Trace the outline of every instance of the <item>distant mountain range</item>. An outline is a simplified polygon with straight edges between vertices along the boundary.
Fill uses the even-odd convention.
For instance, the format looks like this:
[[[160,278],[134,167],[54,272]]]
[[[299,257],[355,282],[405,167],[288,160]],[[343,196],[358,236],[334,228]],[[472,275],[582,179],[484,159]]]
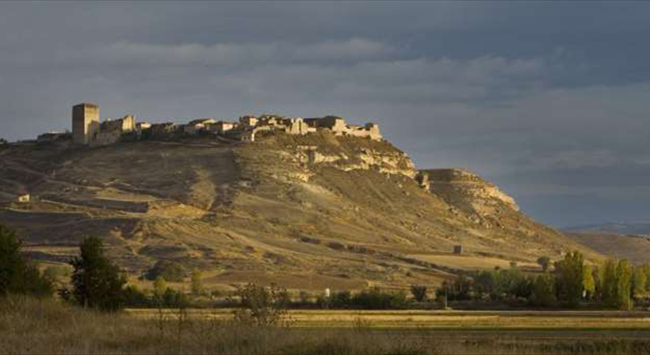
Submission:
[[[616,223],[606,223],[571,227],[561,229],[567,236],[576,242],[586,246],[603,254],[611,258],[618,259],[628,259],[634,264],[638,265],[650,262],[650,222],[623,223],[620,222]]]
[[[566,233],[588,233],[609,234],[632,235],[650,235],[650,222],[613,222],[607,223],[574,226],[562,228],[562,231]]]

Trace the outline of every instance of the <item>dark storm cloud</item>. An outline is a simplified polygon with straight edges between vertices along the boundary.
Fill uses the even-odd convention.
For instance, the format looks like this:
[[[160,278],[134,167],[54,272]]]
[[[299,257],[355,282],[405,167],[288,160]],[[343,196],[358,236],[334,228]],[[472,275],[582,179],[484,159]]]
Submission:
[[[0,110],[0,136],[14,140],[32,137],[43,131],[69,128],[70,105],[84,100],[99,102],[103,118],[131,113],[154,122],[210,116],[232,118],[245,113],[277,112],[295,116],[340,114],[360,123],[368,119],[381,123],[385,135],[412,156],[420,167],[462,166],[473,169],[498,183],[535,217],[554,224],[588,223],[616,219],[642,219],[642,201],[650,199],[650,182],[643,181],[650,171],[650,150],[647,146],[650,90],[650,51],[647,46],[649,3],[513,2],[378,2],[224,2],[155,2],[43,3],[0,3]]]

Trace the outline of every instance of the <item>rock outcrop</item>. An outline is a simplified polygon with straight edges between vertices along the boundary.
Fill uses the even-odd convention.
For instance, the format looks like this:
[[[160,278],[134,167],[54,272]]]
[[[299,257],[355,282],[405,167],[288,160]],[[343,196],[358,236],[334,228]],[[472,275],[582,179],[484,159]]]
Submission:
[[[450,168],[448,169],[436,169],[422,170],[420,173],[428,174],[428,182],[430,191],[442,197],[451,204],[455,204],[459,202],[464,201],[474,206],[478,210],[488,206],[497,206],[502,204],[516,211],[519,211],[519,207],[513,198],[501,191],[498,187],[466,169],[456,168]]]

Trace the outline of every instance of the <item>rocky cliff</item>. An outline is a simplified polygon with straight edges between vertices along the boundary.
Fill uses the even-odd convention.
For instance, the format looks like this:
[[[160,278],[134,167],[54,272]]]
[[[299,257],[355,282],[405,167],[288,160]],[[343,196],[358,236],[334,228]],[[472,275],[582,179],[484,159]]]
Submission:
[[[272,132],[261,134],[253,144],[201,138],[172,142],[139,141],[98,148],[76,148],[65,143],[12,145],[0,152],[0,197],[5,201],[0,209],[0,222],[16,228],[30,246],[30,250],[44,260],[60,262],[76,251],[76,246],[84,236],[97,235],[105,239],[117,261],[136,276],[161,259],[176,260],[191,268],[203,268],[207,283],[224,287],[239,282],[275,283],[291,288],[316,289],[350,289],[378,285],[403,288],[411,284],[435,284],[462,270],[508,266],[511,260],[526,268],[535,268],[535,259],[542,254],[556,258],[569,249],[581,249],[594,259],[600,256],[521,214],[513,200],[493,185],[465,170],[428,170],[430,190],[417,181],[418,172],[407,155],[388,142],[351,137],[336,137],[326,131],[303,136]],[[12,200],[23,192],[32,195],[31,203],[19,203]],[[463,245],[464,255],[453,255],[453,245]]]

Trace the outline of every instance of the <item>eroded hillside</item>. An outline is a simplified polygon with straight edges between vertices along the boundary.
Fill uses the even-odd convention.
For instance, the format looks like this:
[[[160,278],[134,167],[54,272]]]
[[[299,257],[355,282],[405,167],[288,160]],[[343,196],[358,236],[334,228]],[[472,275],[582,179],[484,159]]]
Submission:
[[[177,260],[189,267],[201,267],[211,283],[227,285],[239,282],[275,283],[294,289],[351,289],[374,285],[401,287],[416,283],[435,284],[459,270],[508,266],[514,260],[522,267],[534,268],[540,254],[558,258],[564,250],[585,249],[552,229],[539,225],[519,212],[514,201],[491,184],[464,170],[429,170],[430,191],[417,182],[418,172],[408,156],[387,142],[351,137],[335,137],[326,131],[304,136],[270,133],[251,144],[198,138],[175,142],[138,141],[97,148],[74,148],[64,143],[12,145],[0,153],[0,199],[7,201],[0,210],[0,222],[20,230],[35,256],[53,261],[64,261],[84,235],[98,235],[106,240],[119,263],[137,275],[161,259]],[[32,202],[17,203],[16,196],[29,193]],[[451,254],[454,245],[463,245],[463,255]],[[591,258],[599,255],[585,250]]]

